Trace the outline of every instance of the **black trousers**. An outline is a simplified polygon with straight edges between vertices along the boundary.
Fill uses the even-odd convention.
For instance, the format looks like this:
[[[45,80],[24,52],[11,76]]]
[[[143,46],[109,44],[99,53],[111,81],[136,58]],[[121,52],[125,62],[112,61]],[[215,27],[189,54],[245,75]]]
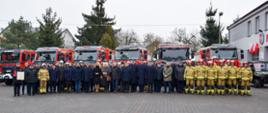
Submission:
[[[32,96],[36,94],[37,92],[37,88],[36,83],[27,83],[27,95]]]
[[[136,92],[137,90],[137,83],[132,83],[131,86],[131,92]]]
[[[55,81],[51,81],[49,82],[50,86],[49,84],[49,90],[48,91],[52,93],[56,93],[57,87],[57,82]]]
[[[91,92],[93,91],[92,88],[92,83],[89,81],[84,81],[82,84],[82,85],[84,92],[88,92],[86,93]]]
[[[123,92],[129,92],[129,82],[127,81],[123,81],[122,86],[123,84]]]
[[[64,92],[64,81],[59,81],[57,87],[59,93]]]
[[[144,92],[144,84],[139,84],[139,92]]]
[[[184,91],[184,89],[185,85],[184,80],[177,80],[177,87],[176,91],[179,93],[183,93]]]
[[[22,91],[22,95],[26,94],[25,93],[25,89],[26,83],[25,81],[22,81],[22,86],[21,84],[22,89],[21,87]]]
[[[105,86],[105,90],[106,92],[110,92],[111,90],[111,81],[106,81]]]
[[[15,83],[14,86],[14,96],[20,96],[20,90],[21,84]]]
[[[154,80],[154,92],[161,92],[162,81],[160,80]]]

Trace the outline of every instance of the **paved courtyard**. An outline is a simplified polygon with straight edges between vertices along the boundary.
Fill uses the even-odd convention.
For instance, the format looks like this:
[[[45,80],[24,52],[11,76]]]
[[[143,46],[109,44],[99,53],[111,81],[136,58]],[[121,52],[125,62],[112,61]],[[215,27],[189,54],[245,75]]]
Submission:
[[[131,93],[127,94],[121,93],[94,93],[88,94],[82,93],[78,94],[74,93],[68,94],[58,94],[38,95],[33,97],[25,96],[17,97],[13,97],[13,92],[12,87],[0,84],[0,113],[268,113],[268,88],[257,89],[253,89],[254,93],[254,96],[219,96],[197,95],[173,94],[167,94],[159,93],[161,94],[137,93]]]

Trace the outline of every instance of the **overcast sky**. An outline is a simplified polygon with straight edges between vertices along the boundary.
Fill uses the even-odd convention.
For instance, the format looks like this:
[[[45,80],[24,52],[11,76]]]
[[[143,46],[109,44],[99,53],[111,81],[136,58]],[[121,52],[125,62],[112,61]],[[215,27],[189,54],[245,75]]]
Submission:
[[[200,30],[200,26],[205,23],[205,12],[208,8],[210,4],[210,1],[212,1],[213,6],[224,13],[220,21],[226,26],[230,25],[237,16],[242,16],[261,4],[267,0],[107,0],[105,5],[108,16],[112,17],[116,17],[116,28],[122,28],[122,30],[130,30],[132,29],[137,32],[140,37],[144,36],[145,33],[154,33],[163,37],[169,37],[174,28],[186,28],[188,32],[196,32]],[[33,26],[38,26],[35,18],[40,18],[42,13],[44,13],[46,8],[50,7],[57,12],[58,16],[62,18],[63,21],[62,26],[64,28],[69,28],[72,33],[75,34],[77,33],[77,27],[83,25],[84,21],[81,14],[85,13],[89,14],[93,5],[95,4],[95,0],[0,0],[0,28],[6,27],[9,21],[14,18],[17,19],[21,16],[28,20],[32,22]]]

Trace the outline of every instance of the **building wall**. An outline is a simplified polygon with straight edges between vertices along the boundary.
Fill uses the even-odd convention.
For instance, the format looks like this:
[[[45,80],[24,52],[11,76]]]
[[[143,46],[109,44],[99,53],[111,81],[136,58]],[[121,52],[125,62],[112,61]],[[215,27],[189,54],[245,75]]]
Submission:
[[[268,4],[267,2],[257,8],[252,12],[251,12],[244,17],[234,23],[228,27],[229,32],[230,44],[235,45],[239,49],[244,51],[244,54],[245,58],[241,60],[246,61],[252,61],[252,55],[248,52],[249,48],[250,50],[251,44],[258,43],[259,43],[260,38],[260,34],[259,29],[261,29],[265,35],[265,37],[268,33]],[[267,45],[268,47],[268,42],[265,42],[265,44],[261,45],[259,56],[263,60],[268,61],[268,58],[265,56],[268,56],[268,50]],[[259,25],[256,29],[257,22],[256,24],[256,18],[259,18]],[[249,26],[249,21],[251,27],[247,27]]]
[[[259,12],[257,12],[249,17],[250,18],[247,18],[241,23],[234,27],[230,29],[229,30],[229,34],[230,40],[231,42],[236,41],[243,38],[252,37],[250,36],[254,35],[259,33],[255,31],[258,31],[258,29],[256,29],[256,17],[259,17],[260,23],[259,29],[264,30],[262,31],[267,31],[268,29],[267,30],[266,19],[265,21],[266,17],[265,18],[267,12],[268,14],[268,3],[266,7],[267,8],[265,8]],[[251,32],[248,36],[248,22],[251,22],[251,28],[250,30]]]
[[[74,42],[72,34],[70,34],[70,32],[66,30],[65,30],[62,35],[62,37],[64,41],[63,47],[66,48],[74,48],[75,46],[75,42]]]

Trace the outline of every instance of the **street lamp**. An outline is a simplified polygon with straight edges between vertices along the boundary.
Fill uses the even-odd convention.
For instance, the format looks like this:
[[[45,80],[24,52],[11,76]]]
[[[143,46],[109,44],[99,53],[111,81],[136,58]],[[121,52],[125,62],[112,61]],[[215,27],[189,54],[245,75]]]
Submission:
[[[221,30],[220,19],[223,14],[223,12],[219,12],[219,44],[221,44]]]

